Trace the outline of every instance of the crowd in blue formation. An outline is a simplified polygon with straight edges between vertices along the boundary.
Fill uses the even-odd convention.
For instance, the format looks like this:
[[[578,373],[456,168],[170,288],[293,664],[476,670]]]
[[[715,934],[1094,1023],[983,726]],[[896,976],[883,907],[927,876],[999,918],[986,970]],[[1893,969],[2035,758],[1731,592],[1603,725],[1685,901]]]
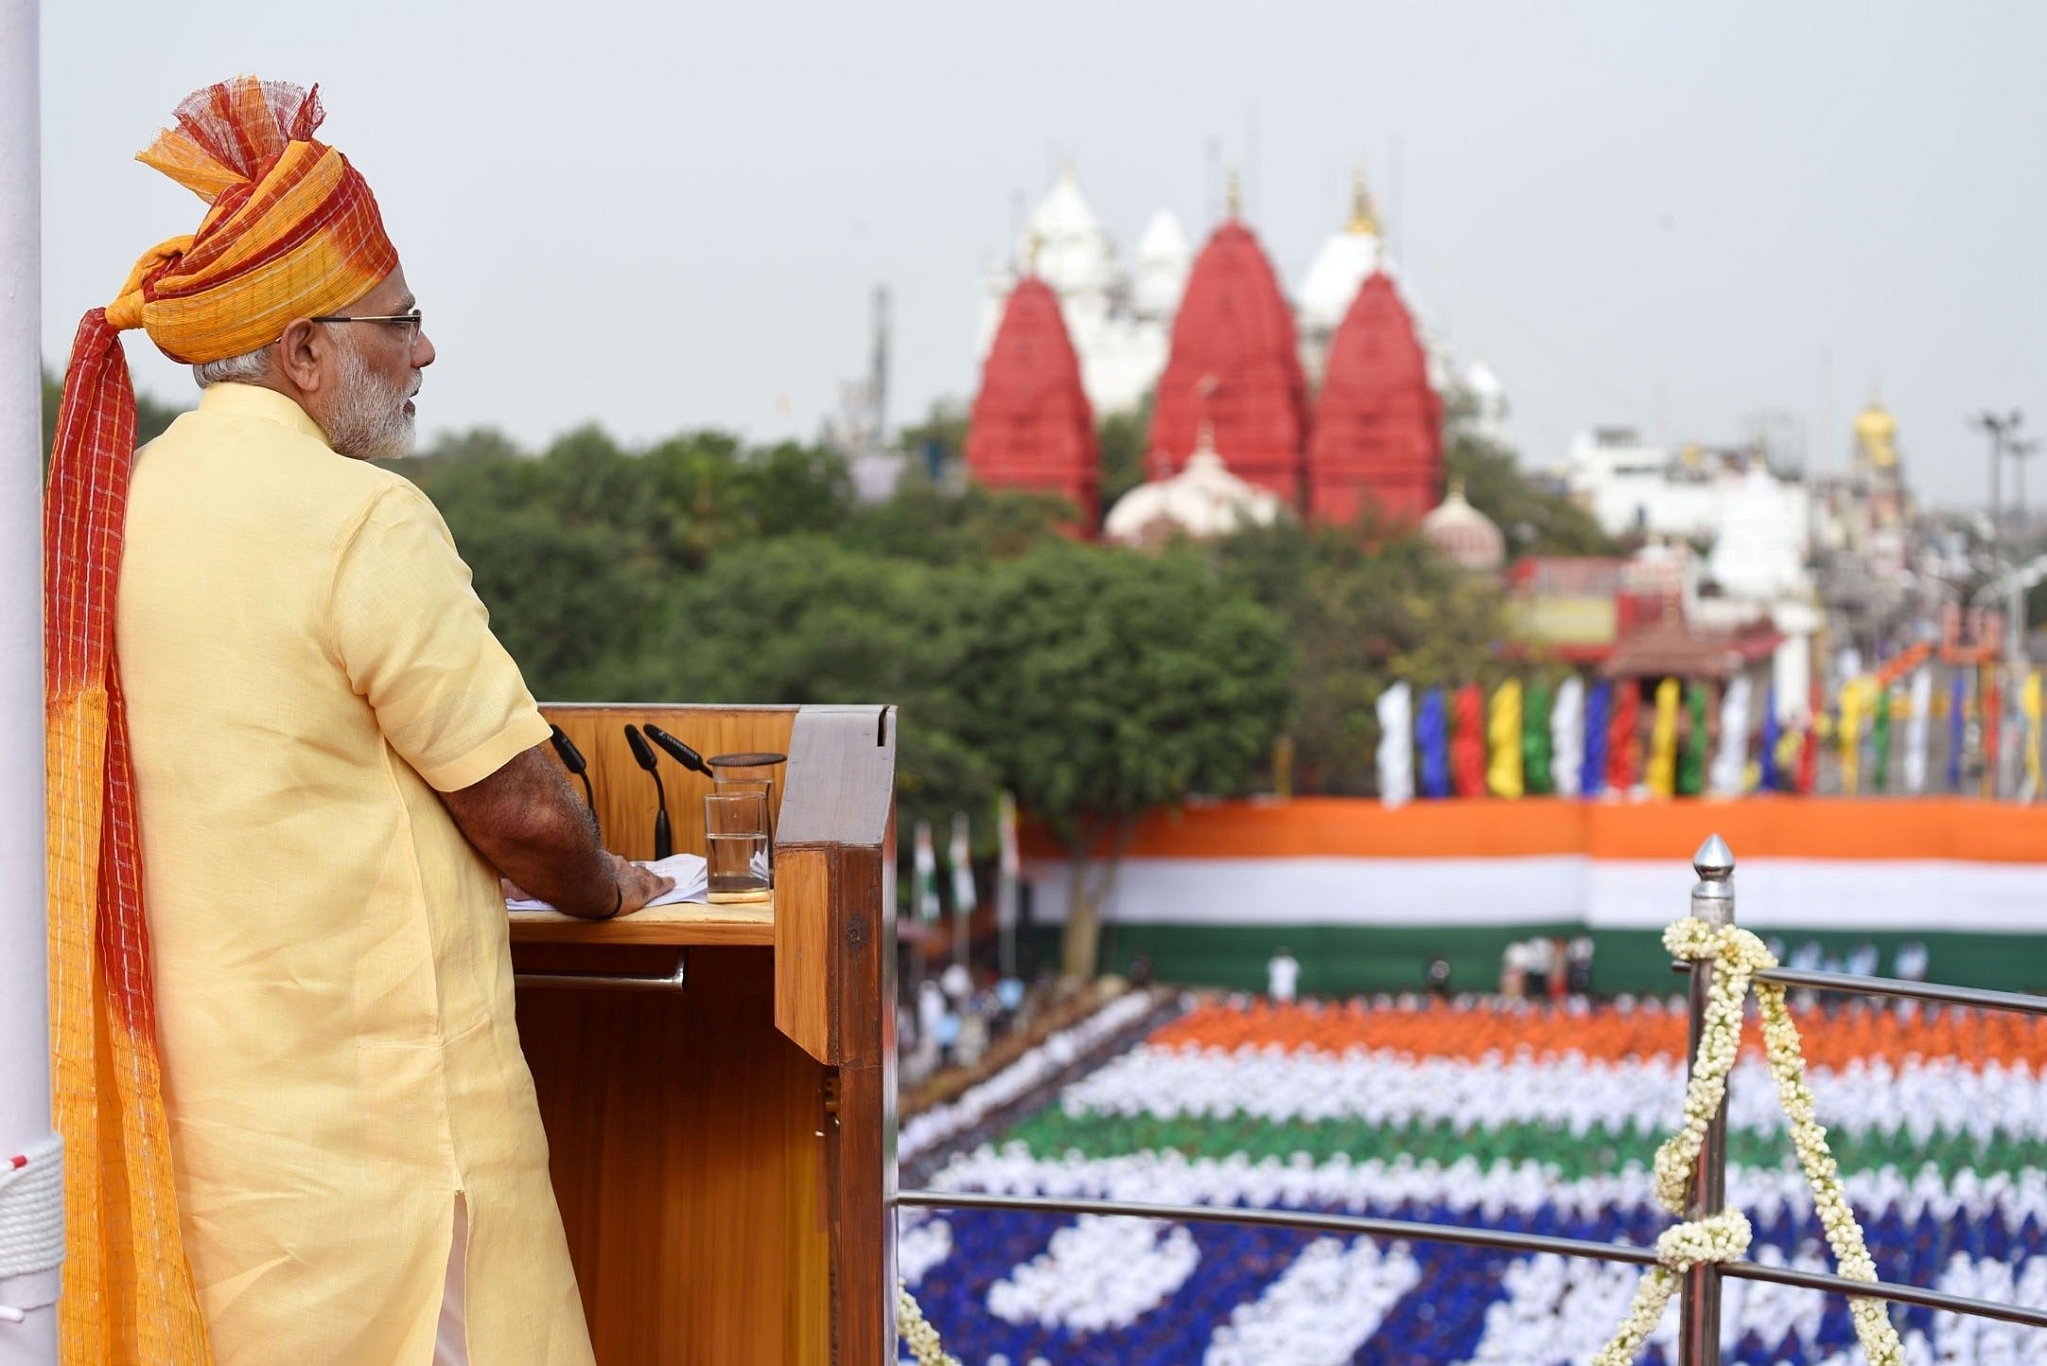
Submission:
[[[1183,1366],[1201,1361],[1215,1331],[1235,1307],[1255,1299],[1318,1234],[1313,1231],[1203,1223],[1189,1226],[1201,1253],[1198,1267],[1170,1298],[1123,1329],[1086,1334],[1032,1323],[1008,1324],[986,1311],[991,1286],[1045,1251],[1053,1233],[1072,1220],[1054,1215],[960,1210],[944,1213],[952,1229],[952,1252],[924,1274],[915,1292],[952,1353],[973,1366],[999,1358],[1024,1366],[1040,1358],[1054,1366]],[[1408,1250],[1423,1274],[1351,1360],[1359,1366],[1444,1366],[1470,1359],[1484,1331],[1487,1308],[1503,1296],[1502,1276],[1517,1254],[1441,1243],[1416,1243]],[[2030,1214],[2014,1229],[2000,1210],[1941,1218],[1929,1209],[1909,1220],[1895,1204],[1880,1212],[1858,1211],[1880,1275],[1887,1280],[1933,1287],[1955,1255],[2013,1265],[2042,1254],[2047,1235]],[[1548,1206],[1481,1221],[1447,1206],[1405,1202],[1393,1207],[1327,1211],[1455,1224],[1480,1224],[1511,1231],[1649,1246],[1670,1220],[1652,1207],[1606,1208],[1593,1218],[1565,1215]],[[1828,1296],[1815,1339],[1766,1342],[1747,1332],[1724,1357],[1733,1366],[1806,1366],[1854,1346],[1854,1331],[1845,1299]],[[1751,1258],[1772,1247],[1785,1256],[1824,1254],[1823,1232],[1816,1217],[1785,1211],[1756,1221]],[[1933,1311],[1900,1307],[1893,1312],[1901,1332],[1932,1333]],[[1652,1343],[1642,1360],[1670,1366]]]

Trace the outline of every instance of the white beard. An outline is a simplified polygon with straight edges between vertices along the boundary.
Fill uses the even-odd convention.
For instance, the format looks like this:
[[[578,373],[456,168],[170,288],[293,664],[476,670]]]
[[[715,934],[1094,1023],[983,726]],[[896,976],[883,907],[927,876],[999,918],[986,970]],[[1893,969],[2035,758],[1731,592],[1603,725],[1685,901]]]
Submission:
[[[409,454],[415,443],[415,418],[405,405],[420,383],[417,371],[398,384],[387,383],[373,371],[352,344],[339,350],[341,381],[337,399],[324,424],[331,447],[339,454],[361,460],[392,459]]]

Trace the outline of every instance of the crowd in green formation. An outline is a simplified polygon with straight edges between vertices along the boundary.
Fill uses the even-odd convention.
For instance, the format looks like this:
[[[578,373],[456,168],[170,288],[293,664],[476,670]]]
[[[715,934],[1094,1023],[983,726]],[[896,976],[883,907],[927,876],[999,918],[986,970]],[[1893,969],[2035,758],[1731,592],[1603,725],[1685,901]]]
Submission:
[[[1646,1170],[1664,1137],[1654,1116],[1616,1128],[1597,1123],[1580,1132],[1571,1127],[1530,1123],[1483,1126],[1411,1122],[1380,1124],[1357,1118],[1311,1122],[1272,1121],[1248,1115],[1163,1117],[1146,1115],[1070,1114],[1053,1105],[1033,1115],[1003,1137],[1024,1144],[1035,1158],[1056,1160],[1075,1153],[1093,1161],[1143,1152],[1177,1152],[1191,1159],[1225,1160],[1238,1153],[1254,1161],[1305,1154],[1319,1164],[1342,1156],[1352,1161],[1409,1159],[1446,1165],[1468,1156],[1481,1164],[1534,1162],[1565,1181],[1606,1174],[1633,1164]],[[1845,1170],[1874,1170],[1889,1165],[1909,1175],[1928,1163],[1942,1170],[2012,1171],[2047,1167],[2047,1140],[1999,1131],[1989,1138],[1941,1129],[1921,1138],[1901,1128],[1831,1129],[1827,1141]],[[1792,1165],[1794,1155],[1787,1132],[1734,1128],[1728,1135],[1728,1160],[1739,1167],[1778,1169]]]

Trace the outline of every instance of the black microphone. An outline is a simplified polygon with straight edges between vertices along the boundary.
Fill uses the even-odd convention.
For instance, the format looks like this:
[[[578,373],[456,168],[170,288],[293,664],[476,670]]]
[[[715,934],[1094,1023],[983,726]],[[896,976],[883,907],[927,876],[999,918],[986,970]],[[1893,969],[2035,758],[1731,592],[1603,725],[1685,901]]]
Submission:
[[[665,792],[658,770],[658,760],[637,726],[628,722],[623,729],[636,762],[652,776],[657,790],[657,813],[654,829],[654,857],[657,861],[671,856],[673,851],[669,815],[666,807]]]
[[[646,736],[687,770],[715,779],[715,773],[698,752],[658,726],[650,724],[644,727]]]
[[[591,813],[593,825],[598,822],[594,806],[594,796],[585,758],[569,737],[558,726],[551,726],[551,744],[566,769],[580,779],[586,795],[586,805]],[[601,841],[601,826],[598,834]]]

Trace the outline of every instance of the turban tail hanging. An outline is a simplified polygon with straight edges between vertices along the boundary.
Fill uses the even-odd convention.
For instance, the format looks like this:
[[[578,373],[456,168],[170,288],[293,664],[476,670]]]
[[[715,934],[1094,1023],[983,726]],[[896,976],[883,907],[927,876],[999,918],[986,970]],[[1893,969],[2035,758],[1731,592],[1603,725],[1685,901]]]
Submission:
[[[189,1366],[210,1360],[205,1332],[182,1245],[158,1058],[134,778],[114,651],[115,607],[136,422],[135,399],[118,333],[139,326],[174,360],[197,363],[244,354],[274,341],[290,320],[340,309],[369,291],[398,264],[368,186],[339,153],[310,139],[322,118],[316,90],[240,77],[196,92],[178,108],[177,123],[138,158],[197,192],[210,206],[197,233],[162,243],[141,258],[114,304],[87,313],[78,330],[65,380],[45,503],[45,617],[47,824],[53,1085],[57,1125],[66,1142],[67,1259],[59,1330],[65,1366]]]

